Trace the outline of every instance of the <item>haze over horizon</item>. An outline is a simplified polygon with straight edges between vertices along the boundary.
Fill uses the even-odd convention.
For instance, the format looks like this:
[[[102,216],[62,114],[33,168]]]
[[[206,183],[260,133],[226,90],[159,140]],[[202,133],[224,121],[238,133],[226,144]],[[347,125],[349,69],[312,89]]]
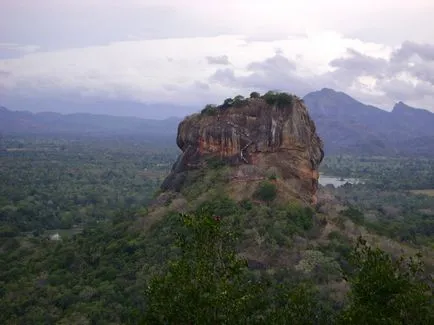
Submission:
[[[17,1],[0,0],[0,105],[15,109],[34,111],[82,112],[162,118],[197,111],[206,103],[219,103],[225,98],[241,94],[245,95],[254,90],[262,92],[271,89],[287,91],[303,96],[311,91],[327,88],[345,92],[360,101],[388,110],[398,101],[434,112],[434,44],[430,27],[434,13],[434,2],[430,0],[401,1],[400,3],[390,0],[373,1],[307,0],[297,4],[279,0],[257,1],[222,1],[197,2],[192,0],[156,1],[125,0],[121,2],[108,0]]]

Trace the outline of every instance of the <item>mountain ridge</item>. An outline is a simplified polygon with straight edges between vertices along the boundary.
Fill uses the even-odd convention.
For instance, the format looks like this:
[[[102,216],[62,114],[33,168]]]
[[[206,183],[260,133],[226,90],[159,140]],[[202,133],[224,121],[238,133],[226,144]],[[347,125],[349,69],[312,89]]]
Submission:
[[[326,154],[341,154],[345,153],[363,155],[411,155],[434,156],[434,113],[421,108],[414,108],[400,101],[396,103],[390,112],[371,105],[367,105],[342,92],[336,91],[330,88],[325,88],[312,92],[303,97],[310,115],[315,122],[319,134],[324,140]],[[129,116],[118,116],[88,113],[76,113],[66,114],[51,112],[32,113],[28,111],[12,111],[0,105],[0,133],[52,133],[69,134],[73,133],[88,134],[143,134],[156,136],[175,135],[182,118],[178,117],[171,117],[161,120]]]
[[[3,106],[0,106],[0,132],[13,134],[20,133],[30,134],[39,133],[73,134],[78,133],[93,134],[104,133],[131,134],[174,135],[179,121],[175,116],[160,120],[128,116],[118,116],[78,112],[78,113],[65,114],[54,112],[40,112],[34,113],[27,111],[12,111]]]
[[[427,141],[417,141],[419,147],[415,150],[423,155],[434,155],[434,146],[429,139],[434,136],[434,114],[426,110],[413,108],[401,102],[397,103],[391,113],[371,105],[366,105],[344,93],[325,88],[319,91],[309,93],[303,99],[306,104],[313,119],[316,123],[320,136],[324,139],[326,152],[330,154],[341,153],[387,155],[401,155],[412,154],[415,148],[410,144],[412,139],[427,139]]]

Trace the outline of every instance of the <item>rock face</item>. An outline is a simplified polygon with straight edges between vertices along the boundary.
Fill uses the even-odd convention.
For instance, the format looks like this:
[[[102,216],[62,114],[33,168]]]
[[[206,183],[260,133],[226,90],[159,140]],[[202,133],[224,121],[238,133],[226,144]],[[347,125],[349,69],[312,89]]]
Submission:
[[[248,99],[233,107],[221,107],[213,108],[209,113],[195,114],[188,117],[179,124],[177,139],[177,144],[182,151],[170,174],[162,185],[162,190],[179,191],[182,187],[189,170],[201,168],[209,162],[209,158],[220,159],[234,167],[248,165],[253,165],[263,170],[274,168],[281,179],[290,183],[293,190],[306,202],[315,203],[318,184],[318,168],[324,156],[322,140],[317,135],[314,122],[310,119],[306,107],[298,97],[293,96],[290,102],[283,105],[270,104],[263,98]]]

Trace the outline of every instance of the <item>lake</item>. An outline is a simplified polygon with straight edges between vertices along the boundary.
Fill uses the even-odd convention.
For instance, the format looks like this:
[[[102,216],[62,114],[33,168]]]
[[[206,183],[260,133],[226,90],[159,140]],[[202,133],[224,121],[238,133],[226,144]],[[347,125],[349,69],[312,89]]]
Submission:
[[[363,181],[357,178],[343,178],[334,176],[326,175],[320,173],[320,175],[318,181],[322,186],[325,186],[330,184],[334,186],[335,187],[339,187],[345,184],[346,183],[354,184],[358,184],[363,183]]]

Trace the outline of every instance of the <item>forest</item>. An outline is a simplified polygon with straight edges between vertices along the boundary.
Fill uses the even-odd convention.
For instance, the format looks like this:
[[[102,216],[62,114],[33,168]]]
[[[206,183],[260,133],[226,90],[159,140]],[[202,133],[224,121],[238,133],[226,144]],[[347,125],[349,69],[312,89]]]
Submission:
[[[175,144],[148,142],[134,137],[35,137],[16,136],[3,138],[3,150],[0,154],[0,313],[0,324],[432,324],[434,320],[430,265],[425,265],[419,254],[397,257],[367,244],[361,236],[355,243],[350,241],[343,230],[330,232],[325,239],[318,239],[319,232],[330,224],[320,206],[306,208],[293,204],[282,206],[273,203],[276,194],[271,178],[260,185],[252,200],[235,201],[218,193],[188,213],[167,210],[167,216],[154,223],[147,231],[143,231],[147,210],[178,154]],[[422,247],[433,247],[434,198],[427,191],[434,189],[434,162],[422,159],[342,156],[325,157],[321,172],[329,175],[361,178],[365,182],[355,185],[347,184],[341,187],[325,186],[319,190],[332,194],[342,208],[336,218],[353,222],[381,235],[409,245],[417,250]],[[283,267],[273,269],[237,254],[239,249],[256,245],[254,240],[260,241],[272,264],[288,258],[282,247],[304,248],[295,270]],[[209,186],[219,186],[225,167],[215,163],[206,174],[197,174],[201,181],[184,190],[187,198],[196,197]],[[327,287],[346,282],[345,290],[339,290],[337,299]],[[64,230],[59,241],[49,235]]]
[[[345,184],[344,186],[335,188],[328,186],[326,190],[333,194],[342,204],[352,208],[350,213],[346,212],[346,217],[352,217],[354,221],[365,226],[371,230],[403,242],[434,247],[434,161],[421,158],[394,158],[372,157],[333,156],[326,157],[321,167],[321,171],[325,174],[341,177],[355,177],[362,181],[357,184]]]
[[[2,231],[23,232],[23,231],[40,233],[45,230],[81,228],[88,224],[108,220],[120,211],[145,207],[164,178],[177,154],[176,146],[165,143],[148,143],[134,137],[96,137],[83,139],[79,137],[33,137],[15,136],[3,139],[4,151],[0,153],[0,183],[0,218]]]

